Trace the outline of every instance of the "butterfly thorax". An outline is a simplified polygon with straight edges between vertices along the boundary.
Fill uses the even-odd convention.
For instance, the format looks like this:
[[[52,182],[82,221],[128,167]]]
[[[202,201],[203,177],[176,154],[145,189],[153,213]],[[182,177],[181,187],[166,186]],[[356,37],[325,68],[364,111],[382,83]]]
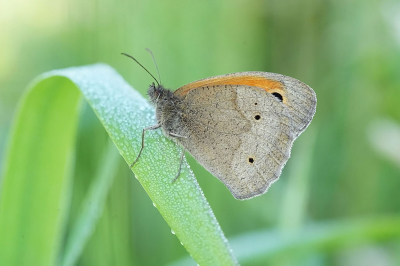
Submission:
[[[148,90],[148,94],[151,101],[156,108],[156,118],[159,124],[161,124],[164,134],[168,137],[170,137],[170,133],[181,134],[179,125],[181,124],[182,118],[182,111],[183,105],[182,101],[178,96],[174,95],[172,91],[163,87],[162,85],[151,84]]]

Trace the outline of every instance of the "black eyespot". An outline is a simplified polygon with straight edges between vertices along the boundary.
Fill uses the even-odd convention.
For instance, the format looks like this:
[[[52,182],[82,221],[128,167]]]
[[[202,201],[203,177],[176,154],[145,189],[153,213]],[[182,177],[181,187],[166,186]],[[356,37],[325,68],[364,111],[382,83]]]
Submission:
[[[256,115],[255,114],[254,119],[259,120],[261,119],[261,116],[260,115]]]
[[[282,102],[283,100],[283,99],[282,95],[276,92],[273,92],[272,95],[276,97],[278,100]]]
[[[248,158],[249,163],[253,164],[254,162],[254,158],[250,157],[251,158]]]
[[[255,102],[254,105],[257,105],[259,103]]]

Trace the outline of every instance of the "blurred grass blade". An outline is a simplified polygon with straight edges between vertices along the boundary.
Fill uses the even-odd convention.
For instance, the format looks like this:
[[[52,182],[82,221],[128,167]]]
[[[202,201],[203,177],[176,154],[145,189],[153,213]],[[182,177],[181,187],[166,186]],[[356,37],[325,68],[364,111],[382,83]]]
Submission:
[[[317,223],[306,226],[296,234],[288,235],[280,231],[262,231],[246,234],[231,239],[232,248],[242,263],[251,263],[271,261],[279,257],[289,257],[293,254],[311,254],[317,251],[332,251],[347,248],[352,245],[358,245],[392,239],[398,239],[400,235],[400,216],[390,217],[342,221],[334,221]]]
[[[369,219],[317,223],[306,226],[296,234],[289,235],[279,230],[270,230],[256,231],[231,238],[230,242],[235,253],[242,264],[259,265],[265,265],[279,258],[289,258],[297,254],[304,256],[313,254],[317,251],[333,251],[348,248],[352,245],[370,244],[372,242],[378,242],[386,240],[397,239],[400,237],[400,216],[394,216],[390,217],[385,217]],[[167,265],[169,266],[196,266],[191,258],[187,257]]]
[[[372,146],[376,151],[390,160],[398,166],[396,167],[400,167],[400,125],[396,122],[387,118],[374,121],[370,125],[367,132],[370,142]]]
[[[91,184],[88,192],[83,204],[83,206],[76,221],[69,234],[63,255],[61,265],[66,266],[76,265],[77,260],[81,254],[86,243],[93,231],[102,212],[110,188],[117,173],[119,164],[118,163],[119,155],[114,144],[110,141],[102,159],[99,163],[98,170],[94,179]]]
[[[64,223],[68,210],[71,177],[73,164],[72,158],[79,108],[79,92],[68,79],[54,78],[39,82],[36,87],[28,92],[22,101],[15,119],[4,167],[4,172],[2,176],[2,187],[0,202],[0,265],[51,265],[55,262],[63,235]]]
[[[296,146],[293,149],[292,156],[293,158],[291,164],[289,175],[287,179],[288,184],[285,189],[284,197],[282,203],[280,218],[280,226],[281,230],[287,233],[292,233],[300,229],[305,219],[309,193],[310,174],[312,167],[312,162],[315,146],[316,134],[317,132],[315,126],[311,125],[307,130],[307,134],[302,135]]]
[[[142,96],[134,90],[109,66],[102,64],[51,71],[39,77],[22,103],[12,136],[4,173],[0,206],[0,253],[0,265],[52,265],[55,261],[62,237],[70,190],[69,186],[71,165],[68,159],[73,148],[78,110],[79,90],[92,107],[121,154],[129,165],[135,158],[140,148],[142,128],[154,124],[154,110]],[[146,147],[134,169],[136,176],[166,221],[184,246],[199,265],[235,265],[236,261],[222,232],[193,174],[185,160],[179,179],[172,184],[171,180],[175,176],[179,163],[179,149],[158,130],[146,134]]]

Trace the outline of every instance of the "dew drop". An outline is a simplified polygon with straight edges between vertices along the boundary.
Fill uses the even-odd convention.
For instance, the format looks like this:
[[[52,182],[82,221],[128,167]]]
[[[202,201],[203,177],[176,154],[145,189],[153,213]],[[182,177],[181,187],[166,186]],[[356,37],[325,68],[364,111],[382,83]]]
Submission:
[[[171,233],[175,235],[175,233],[171,228]]]

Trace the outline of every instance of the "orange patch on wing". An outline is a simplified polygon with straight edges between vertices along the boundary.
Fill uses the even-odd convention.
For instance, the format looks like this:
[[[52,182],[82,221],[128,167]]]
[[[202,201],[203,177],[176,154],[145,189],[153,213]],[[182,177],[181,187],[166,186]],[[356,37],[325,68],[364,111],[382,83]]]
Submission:
[[[175,95],[182,97],[186,95],[190,90],[201,87],[217,85],[244,85],[257,87],[261,88],[270,93],[279,92],[283,97],[284,102],[286,102],[286,96],[283,88],[283,84],[281,82],[269,79],[263,77],[251,76],[240,76],[236,77],[234,76],[230,76],[232,77],[212,78],[208,79],[190,83],[181,87],[174,92]]]

